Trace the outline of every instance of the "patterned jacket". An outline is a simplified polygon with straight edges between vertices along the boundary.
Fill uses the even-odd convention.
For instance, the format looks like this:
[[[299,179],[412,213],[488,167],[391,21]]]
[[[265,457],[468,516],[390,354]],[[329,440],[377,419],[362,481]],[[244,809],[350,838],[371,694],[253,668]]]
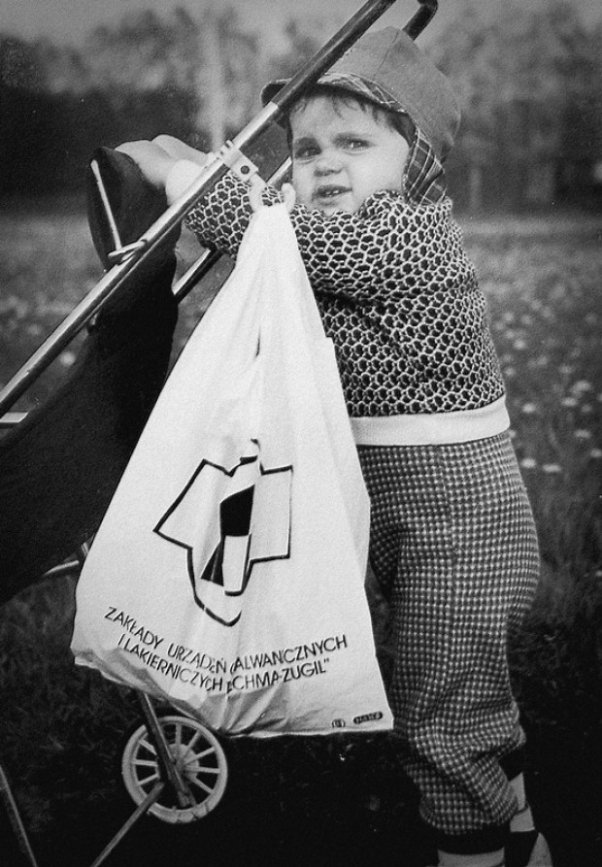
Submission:
[[[488,325],[485,299],[479,288],[475,272],[463,249],[460,230],[452,217],[452,205],[442,189],[442,168],[419,133],[409,156],[404,188],[407,194],[385,191],[372,194],[355,214],[337,213],[329,217],[298,204],[292,210],[291,219],[303,260],[320,309],[326,333],[334,342],[343,388],[350,417],[364,417],[443,413],[483,408],[504,396],[504,386]],[[230,174],[225,176],[191,213],[187,223],[203,242],[235,257],[251,213],[246,187]],[[278,191],[268,187],[263,195],[266,205],[280,200]]]

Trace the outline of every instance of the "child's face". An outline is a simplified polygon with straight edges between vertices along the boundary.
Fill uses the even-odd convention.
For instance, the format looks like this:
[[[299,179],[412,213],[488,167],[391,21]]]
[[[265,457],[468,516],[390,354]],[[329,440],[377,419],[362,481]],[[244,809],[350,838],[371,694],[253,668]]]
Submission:
[[[327,215],[340,211],[354,213],[370,195],[379,190],[401,191],[404,166],[409,152],[409,146],[400,133],[388,126],[385,118],[378,118],[355,102],[336,102],[336,108],[329,96],[315,95],[292,112],[290,118],[293,171],[292,180],[298,202]]]

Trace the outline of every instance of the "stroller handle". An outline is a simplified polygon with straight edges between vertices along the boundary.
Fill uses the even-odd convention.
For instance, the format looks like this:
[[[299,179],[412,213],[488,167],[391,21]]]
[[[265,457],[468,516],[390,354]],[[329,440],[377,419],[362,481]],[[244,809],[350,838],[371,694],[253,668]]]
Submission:
[[[223,158],[221,150],[201,171],[195,181],[134,244],[131,253],[105,273],[97,284],[63,321],[0,392],[0,417],[5,413],[95,315],[107,299],[123,285],[129,277],[170,232],[180,224],[194,205],[215,183],[229,171],[228,158]],[[317,80],[396,0],[368,0],[342,27],[299,71],[275,97],[223,150],[238,152],[252,144],[271,123],[292,105],[302,92]],[[403,29],[414,39],[424,29],[437,10],[437,0],[419,0],[420,7]]]

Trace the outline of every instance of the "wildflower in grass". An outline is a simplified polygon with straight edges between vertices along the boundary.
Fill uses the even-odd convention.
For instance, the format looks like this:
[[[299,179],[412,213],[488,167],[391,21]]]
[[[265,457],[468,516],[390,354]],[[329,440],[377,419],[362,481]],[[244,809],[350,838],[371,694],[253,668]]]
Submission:
[[[509,366],[504,368],[503,373],[506,378],[510,379],[515,377],[516,375],[516,370],[513,366]]]
[[[574,430],[574,438],[581,440],[588,440],[592,438],[592,434],[590,430],[583,428]]]
[[[575,382],[572,387],[572,391],[575,392],[582,393],[586,391],[592,390],[592,386],[590,382],[586,380],[580,380]]]
[[[555,463],[544,463],[541,468],[543,472],[549,475],[556,475],[562,473],[562,468],[559,464]]]
[[[590,450],[589,456],[591,459],[598,460],[602,459],[602,449],[598,448],[594,448]]]
[[[578,406],[578,399],[572,396],[566,396],[560,401],[561,405],[566,408],[574,408]]]
[[[537,468],[537,462],[534,458],[526,457],[521,460],[520,463],[521,468],[528,470],[532,470]]]
[[[522,351],[527,349],[528,345],[525,340],[521,338],[516,338],[513,343],[513,348],[517,351]]]
[[[580,410],[583,415],[591,415],[594,411],[594,409],[592,405],[588,403],[581,405]]]
[[[521,408],[522,413],[526,415],[532,415],[537,413],[537,406],[531,402],[526,402]]]
[[[573,371],[573,365],[571,365],[566,363],[559,366],[559,372],[564,375],[570,375]]]
[[[74,352],[70,351],[64,351],[60,356],[60,363],[65,367],[70,367],[74,363],[76,356]]]

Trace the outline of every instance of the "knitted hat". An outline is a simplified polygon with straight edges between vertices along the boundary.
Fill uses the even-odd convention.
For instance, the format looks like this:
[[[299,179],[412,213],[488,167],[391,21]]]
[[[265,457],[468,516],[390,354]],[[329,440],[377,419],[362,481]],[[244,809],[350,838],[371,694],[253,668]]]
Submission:
[[[378,31],[366,33],[317,81],[317,85],[326,85],[352,93],[387,109],[407,114],[427,139],[440,159],[444,160],[452,146],[460,122],[460,110],[449,81],[417,47],[412,39],[403,31],[392,26]],[[260,94],[264,105],[287,83],[286,78],[267,83]]]

